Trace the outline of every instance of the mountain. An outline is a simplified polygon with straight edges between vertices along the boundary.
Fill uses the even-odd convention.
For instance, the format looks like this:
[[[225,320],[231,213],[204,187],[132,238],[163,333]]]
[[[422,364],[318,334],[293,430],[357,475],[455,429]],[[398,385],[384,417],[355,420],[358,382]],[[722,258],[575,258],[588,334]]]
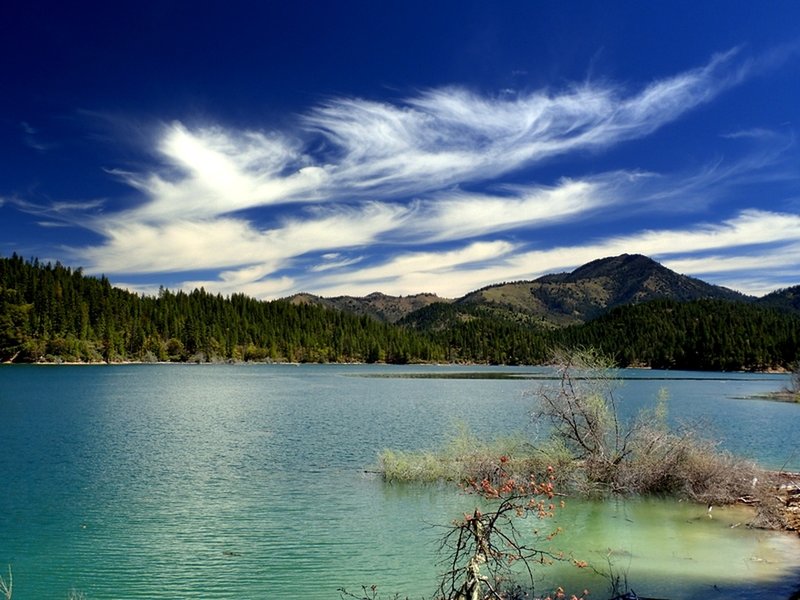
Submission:
[[[569,273],[547,275],[531,281],[498,284],[475,291],[458,300],[456,304],[486,306],[503,314],[518,313],[531,322],[537,321],[546,326],[559,327],[587,322],[615,307],[646,302],[657,299],[670,299],[683,302],[700,299],[718,299],[750,302],[754,299],[729,289],[676,273],[646,256],[624,254],[590,262]]]
[[[643,303],[657,299],[668,299],[683,302],[701,299],[715,299],[750,302],[756,299],[735,291],[674,272],[648,257],[635,253],[593,260],[571,272],[546,275],[535,280],[495,284],[475,291],[455,300],[441,298],[432,293],[401,297],[388,296],[377,292],[364,297],[343,296],[328,298],[306,294],[293,295],[289,300],[297,304],[313,304],[371,317],[384,322],[405,324],[415,328],[441,330],[460,322],[490,318],[519,325],[556,328],[588,322],[616,307]],[[800,286],[794,289],[795,302],[800,304]],[[788,300],[775,297],[772,302],[787,304]]]
[[[441,298],[434,294],[424,293],[407,296],[389,296],[376,291],[364,297],[344,296],[326,298],[305,293],[297,294],[287,298],[292,304],[312,304],[359,315],[366,315],[383,322],[396,323],[407,315],[435,303],[448,303],[452,300]]]
[[[756,302],[762,306],[784,311],[800,313],[800,285],[784,289],[778,290],[758,299]]]
[[[363,298],[345,297],[326,299],[304,294],[287,300],[261,301],[236,293],[227,298],[200,290],[174,293],[164,289],[156,296],[140,296],[111,286],[107,278],[90,278],[65,266],[27,262],[15,255],[8,259],[0,258],[0,362],[205,361],[384,362],[453,362],[504,364],[545,364],[554,347],[594,347],[614,358],[618,364],[670,368],[729,370],[789,369],[800,355],[800,287],[783,290],[758,300],[679,275],[642,256],[623,256],[594,261],[570,273],[545,276],[535,281],[491,286],[452,302],[429,294],[396,298],[376,293]],[[577,325],[557,326],[571,320]]]

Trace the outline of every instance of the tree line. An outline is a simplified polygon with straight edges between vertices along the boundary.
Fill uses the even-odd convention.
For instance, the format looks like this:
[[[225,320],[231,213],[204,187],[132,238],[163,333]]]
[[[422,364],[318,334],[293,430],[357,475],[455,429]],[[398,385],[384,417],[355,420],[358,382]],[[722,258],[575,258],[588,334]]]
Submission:
[[[594,348],[614,358],[619,366],[645,366],[666,369],[714,370],[718,371],[784,369],[792,368],[800,356],[800,315],[745,302],[706,299],[684,302],[665,299],[617,308],[587,324],[566,328],[558,333],[565,347],[581,346]]]
[[[370,319],[311,305],[293,304],[287,301],[259,301],[238,293],[225,297],[198,289],[189,293],[168,291],[162,288],[156,296],[140,295],[113,287],[106,277],[94,278],[59,264],[41,264],[38,260],[26,261],[15,255],[10,258],[0,258],[0,361],[30,362],[43,361],[198,361],[203,361],[380,362],[396,363],[444,360],[445,352],[430,337],[410,329],[393,326]]]
[[[84,276],[81,270],[14,256],[0,259],[0,362],[233,361],[347,362],[468,362],[492,364],[544,364],[554,348],[592,347],[615,359],[620,366],[707,370],[758,370],[792,367],[800,357],[800,315],[743,302],[716,300],[678,301],[660,300],[617,308],[585,324],[559,329],[548,328],[531,320],[478,305],[433,304],[414,313],[395,325],[310,304],[294,304],[286,300],[260,301],[238,293],[225,297],[198,289],[188,293],[160,289],[158,295],[140,295],[111,286],[109,279]]]

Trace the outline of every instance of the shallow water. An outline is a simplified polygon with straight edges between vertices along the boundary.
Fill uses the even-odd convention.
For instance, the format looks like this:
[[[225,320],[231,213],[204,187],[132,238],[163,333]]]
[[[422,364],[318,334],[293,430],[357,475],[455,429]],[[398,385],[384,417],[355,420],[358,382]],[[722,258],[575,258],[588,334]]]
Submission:
[[[530,392],[542,370],[501,368],[223,365],[132,365],[124,366],[0,366],[0,467],[5,493],[0,496],[0,563],[14,566],[15,598],[64,598],[70,589],[82,590],[88,598],[338,598],[337,588],[377,584],[380,590],[419,597],[436,589],[438,527],[470,509],[474,500],[448,487],[387,485],[365,471],[382,448],[415,449],[437,447],[460,420],[482,435],[529,429]],[[557,519],[564,530],[553,543],[600,569],[626,576],[639,593],[672,598],[788,597],[800,584],[800,541],[794,537],[727,527],[746,518],[731,509],[715,509],[711,520],[703,507],[652,501],[601,504],[570,502]],[[624,371],[623,404],[632,415],[640,404],[653,402],[661,386],[669,388],[671,419],[702,419],[725,446],[774,466],[800,470],[800,458],[786,447],[800,421],[800,406],[743,398],[781,388],[787,381],[783,376],[717,374],[696,379],[697,374]],[[602,598],[607,582],[583,569],[557,565],[541,571],[541,578],[595,591],[591,597]],[[514,379],[460,379],[453,375],[472,373],[514,374]]]

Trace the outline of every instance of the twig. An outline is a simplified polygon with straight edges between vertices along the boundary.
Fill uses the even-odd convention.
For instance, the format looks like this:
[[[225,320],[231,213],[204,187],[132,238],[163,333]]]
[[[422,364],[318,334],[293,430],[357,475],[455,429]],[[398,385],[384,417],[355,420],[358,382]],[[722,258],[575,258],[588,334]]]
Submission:
[[[13,575],[12,570],[10,564],[8,567],[8,582],[5,581],[1,575],[0,578],[0,592],[4,596],[6,600],[11,600],[13,592]]]

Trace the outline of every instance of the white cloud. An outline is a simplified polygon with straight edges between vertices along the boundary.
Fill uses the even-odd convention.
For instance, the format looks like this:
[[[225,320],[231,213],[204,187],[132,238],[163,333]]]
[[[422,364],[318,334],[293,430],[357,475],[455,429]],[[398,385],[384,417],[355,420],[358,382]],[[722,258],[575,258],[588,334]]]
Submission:
[[[486,95],[456,87],[432,89],[395,103],[338,97],[305,113],[296,131],[234,130],[217,126],[191,128],[178,122],[163,126],[154,147],[160,165],[142,173],[112,171],[141,194],[139,205],[116,213],[99,204],[52,206],[42,213],[54,219],[71,219],[83,212],[81,223],[105,238],[99,245],[74,250],[89,273],[125,274],[216,271],[206,280],[184,281],[185,288],[197,285],[222,293],[241,292],[269,298],[302,290],[330,294],[384,292],[402,294],[431,291],[455,297],[481,286],[503,280],[526,279],[621,252],[638,252],[699,269],[705,263],[690,255],[772,243],[790,244],[800,240],[800,216],[751,209],[719,223],[615,235],[611,229],[580,246],[545,247],[500,238],[502,234],[523,239],[546,226],[596,217],[610,224],[638,210],[696,208],[696,198],[714,199],[725,184],[761,167],[774,157],[714,164],[690,176],[679,177],[621,170],[562,179],[551,185],[531,181],[505,186],[499,177],[568,153],[600,149],[648,135],[740,81],[753,66],[730,52],[712,58],[706,65],[631,91],[619,85],[586,83],[558,91]],[[749,267],[731,258],[726,272],[739,276]],[[726,137],[766,137],[762,129],[733,132]]]
[[[183,283],[182,287],[187,290],[203,288],[208,292],[216,294],[229,295],[233,293],[240,293],[253,298],[276,298],[288,296],[295,292],[296,282],[292,278],[285,276],[247,281],[233,285],[229,283],[215,280],[190,280]]]
[[[768,271],[774,275],[784,271],[788,267],[795,274],[800,273],[800,238],[797,243],[781,244],[779,253],[770,248],[745,254],[734,251],[734,255],[714,255],[668,259],[664,262],[669,268],[682,273],[697,273],[717,276],[732,273]]]
[[[341,269],[362,262],[365,257],[361,256],[350,258],[343,258],[335,261],[330,255],[323,255],[324,262],[313,265],[309,270],[316,273]],[[339,256],[337,253],[333,256]]]
[[[221,268],[234,264],[252,261],[254,246],[264,252],[270,249],[259,243],[259,234],[244,221],[232,219],[217,219],[212,221],[176,221],[158,226],[139,222],[116,222],[106,230],[107,240],[103,245],[84,249],[81,254],[86,262],[86,270],[90,273],[149,273]],[[263,252],[259,258],[263,261],[269,257]],[[276,253],[274,249],[270,253],[273,257]]]
[[[39,139],[40,133],[38,129],[24,121],[20,123],[20,127],[23,133],[22,138],[24,144],[29,147],[40,152],[45,152],[56,147],[54,144],[44,142]]]
[[[325,295],[366,294],[379,289],[385,293],[398,295],[426,291],[431,291],[446,296],[462,289],[463,281],[475,281],[474,274],[509,255],[516,250],[516,245],[503,241],[488,242],[474,242],[453,250],[403,253],[380,264],[349,271],[345,274],[329,277],[309,278],[305,290]]]
[[[174,123],[163,130],[158,149],[170,168],[164,172],[154,172],[143,175],[119,171],[114,172],[122,179],[145,194],[147,201],[126,215],[127,219],[157,222],[178,218],[208,218],[250,208],[293,201],[300,197],[305,201],[314,200],[319,194],[315,191],[324,185],[326,177],[322,169],[309,165],[307,159],[296,149],[297,143],[291,143],[282,137],[250,131],[241,132],[212,128],[191,131],[180,123]]]
[[[720,135],[722,137],[728,139],[741,139],[770,140],[780,136],[776,131],[763,128],[751,128],[753,129],[740,130]]]
[[[702,225],[688,230],[658,231],[648,231],[632,236],[628,236],[612,239],[604,245],[619,252],[638,252],[652,256],[667,256],[680,253],[703,251],[726,248],[744,248],[748,246],[800,240],[800,215],[775,213],[761,210],[744,210],[736,217],[717,224]]]
[[[605,186],[598,182],[563,179],[557,186],[518,186],[509,189],[510,194],[496,195],[469,193],[460,191],[440,193],[427,201],[421,203],[416,216],[415,230],[418,235],[427,237],[432,240],[449,239],[460,239],[529,226],[537,227],[579,217],[585,218],[602,206],[608,206],[611,200],[606,193]]]
[[[502,265],[492,269],[499,280],[526,279],[551,272],[570,270],[594,259],[626,253],[639,253],[659,260],[666,266],[681,273],[694,276],[717,275],[724,271],[718,268],[723,265],[728,277],[713,277],[716,283],[732,287],[744,275],[771,269],[789,269],[800,277],[798,249],[800,245],[800,216],[753,210],[749,210],[719,224],[703,224],[684,230],[651,230],[597,240],[593,243],[580,246],[567,246],[516,254]],[[728,258],[713,261],[691,256],[696,253],[708,253],[714,251],[725,251],[729,253]],[[770,245],[769,251],[759,247]]]
[[[457,184],[495,177],[527,165],[575,150],[606,146],[646,135],[700,104],[705,103],[742,77],[732,63],[735,51],[713,58],[708,65],[650,85],[638,93],[626,95],[621,88],[586,84],[555,94],[539,92],[513,98],[483,96],[455,87],[430,90],[400,104],[345,98],[333,100],[311,112],[304,120],[308,128],[323,135],[333,146],[325,170],[336,184],[360,190],[378,190],[387,194],[420,193]]]
[[[260,278],[286,265],[290,259],[309,252],[370,244],[382,232],[393,229],[405,213],[405,208],[368,202],[357,209],[345,208],[321,210],[311,218],[287,220],[274,229],[260,230],[243,219],[221,218],[210,220],[184,220],[155,225],[139,222],[128,223],[117,221],[109,223],[105,232],[108,239],[103,245],[82,250],[82,256],[88,263],[86,267],[88,273],[150,273],[238,267],[245,267],[243,273],[254,273],[252,265],[261,264]],[[234,275],[230,269],[223,277],[243,283],[246,279],[244,275]]]
[[[720,224],[699,225],[687,230],[652,230],[598,240],[586,245],[557,247],[545,250],[525,251],[502,242],[492,242],[481,246],[473,245],[459,251],[417,253],[399,257],[379,266],[350,272],[340,278],[315,280],[317,293],[367,293],[379,284],[386,293],[406,294],[414,292],[433,291],[445,296],[458,297],[486,285],[502,281],[527,280],[549,273],[570,270],[594,259],[626,253],[639,253],[659,259],[668,267],[688,275],[717,275],[723,272],[730,276],[713,278],[716,283],[732,287],[746,275],[761,272],[765,269],[789,271],[800,278],[800,216],[759,211],[744,211],[739,215]],[[696,258],[691,254],[723,250],[735,253],[727,258]],[[767,244],[780,246],[776,249],[753,252],[752,248]],[[361,291],[344,292],[347,288]]]

